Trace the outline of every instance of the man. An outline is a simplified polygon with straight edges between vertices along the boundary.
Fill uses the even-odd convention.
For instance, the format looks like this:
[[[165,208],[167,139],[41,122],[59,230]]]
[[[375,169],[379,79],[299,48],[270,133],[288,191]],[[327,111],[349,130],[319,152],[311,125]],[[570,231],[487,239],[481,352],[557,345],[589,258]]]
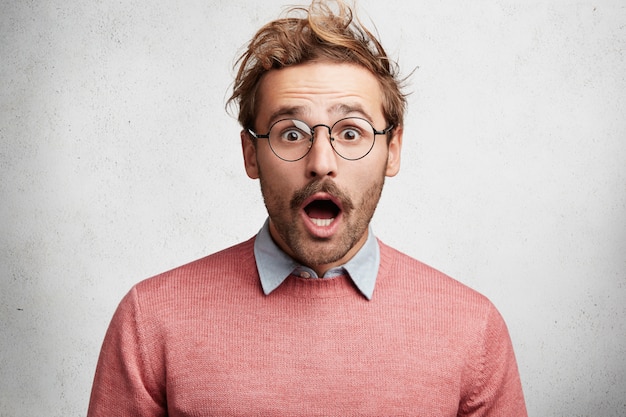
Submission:
[[[525,416],[526,412],[514,355],[505,324],[493,305],[484,297],[439,272],[396,251],[375,239],[369,226],[386,178],[399,172],[405,102],[394,68],[374,37],[352,19],[352,11],[340,2],[335,13],[324,3],[315,1],[308,10],[294,10],[290,16],[270,23],[258,32],[242,57],[231,101],[238,104],[243,154],[248,177],[259,179],[269,218],[256,238],[137,284],[121,302],[106,335],[96,373],[88,416],[324,415]]]

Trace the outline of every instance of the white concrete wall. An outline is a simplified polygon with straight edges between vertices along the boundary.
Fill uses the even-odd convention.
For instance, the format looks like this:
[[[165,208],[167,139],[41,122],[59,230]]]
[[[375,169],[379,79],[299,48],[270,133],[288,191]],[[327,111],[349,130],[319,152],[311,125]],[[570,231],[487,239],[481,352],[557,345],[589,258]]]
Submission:
[[[240,0],[123,2],[58,0],[25,2],[3,0],[0,11],[0,416],[79,416],[85,413],[95,364],[104,332],[118,301],[135,282],[253,236],[266,216],[257,184],[244,176],[236,121],[224,112],[235,55],[258,27],[281,12],[284,1],[245,2]],[[414,67],[401,175],[389,181],[375,220],[375,229],[385,241],[489,295],[507,320],[516,349],[531,416],[626,416],[626,4],[621,0],[424,2],[363,0],[359,7],[371,17],[391,55],[398,58],[406,74]]]

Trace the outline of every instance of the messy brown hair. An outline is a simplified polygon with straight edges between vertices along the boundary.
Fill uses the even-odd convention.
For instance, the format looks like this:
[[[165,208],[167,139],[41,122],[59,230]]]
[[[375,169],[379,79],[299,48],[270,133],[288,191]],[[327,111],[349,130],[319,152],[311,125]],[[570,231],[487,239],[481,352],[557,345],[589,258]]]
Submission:
[[[352,9],[341,0],[335,0],[336,13],[325,0],[313,0],[308,9],[301,7],[292,7],[284,17],[268,23],[258,31],[236,63],[239,67],[234,83],[233,92],[226,105],[238,104],[239,110],[238,120],[244,129],[255,128],[255,124],[258,86],[263,75],[270,70],[283,68],[317,60],[324,60],[341,63],[353,63],[366,68],[378,79],[383,93],[383,112],[387,122],[395,127],[402,126],[404,113],[406,106],[406,97],[402,92],[402,82],[399,78],[397,64],[390,60],[378,39],[355,18]]]

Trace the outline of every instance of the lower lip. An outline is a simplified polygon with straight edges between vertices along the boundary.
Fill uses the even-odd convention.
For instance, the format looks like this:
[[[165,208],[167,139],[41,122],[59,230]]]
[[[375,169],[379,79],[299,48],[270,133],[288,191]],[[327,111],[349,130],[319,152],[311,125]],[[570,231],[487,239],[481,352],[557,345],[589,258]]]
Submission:
[[[327,239],[332,237],[337,232],[341,222],[342,218],[342,213],[339,213],[334,219],[330,225],[326,226],[320,226],[314,223],[308,215],[302,210],[301,215],[303,219],[305,227],[312,236],[319,239]]]

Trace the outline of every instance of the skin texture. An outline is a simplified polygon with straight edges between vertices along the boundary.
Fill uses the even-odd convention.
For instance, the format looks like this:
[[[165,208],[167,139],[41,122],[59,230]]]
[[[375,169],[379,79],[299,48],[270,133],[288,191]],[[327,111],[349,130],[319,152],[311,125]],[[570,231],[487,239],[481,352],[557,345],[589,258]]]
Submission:
[[[299,161],[287,162],[275,157],[266,139],[258,139],[256,146],[251,136],[244,130],[241,134],[242,147],[246,172],[250,178],[260,180],[261,189],[270,220],[270,234],[279,247],[296,260],[313,269],[320,276],[333,267],[344,264],[357,253],[367,239],[368,226],[380,198],[385,178],[396,175],[399,171],[402,140],[402,127],[394,128],[389,143],[386,136],[378,136],[371,152],[361,160],[347,161],[337,155],[331,147],[326,127],[318,127],[315,132],[315,140],[308,155]],[[366,118],[378,130],[386,129],[387,123],[383,116],[381,87],[376,78],[365,68],[352,64],[326,62],[322,61],[303,64],[267,72],[260,81],[258,109],[255,128],[257,132],[267,133],[272,123],[283,118],[299,118],[311,126],[321,123],[329,125],[343,117],[356,116]],[[313,200],[330,200],[341,209],[330,226],[317,226],[303,208]]]

